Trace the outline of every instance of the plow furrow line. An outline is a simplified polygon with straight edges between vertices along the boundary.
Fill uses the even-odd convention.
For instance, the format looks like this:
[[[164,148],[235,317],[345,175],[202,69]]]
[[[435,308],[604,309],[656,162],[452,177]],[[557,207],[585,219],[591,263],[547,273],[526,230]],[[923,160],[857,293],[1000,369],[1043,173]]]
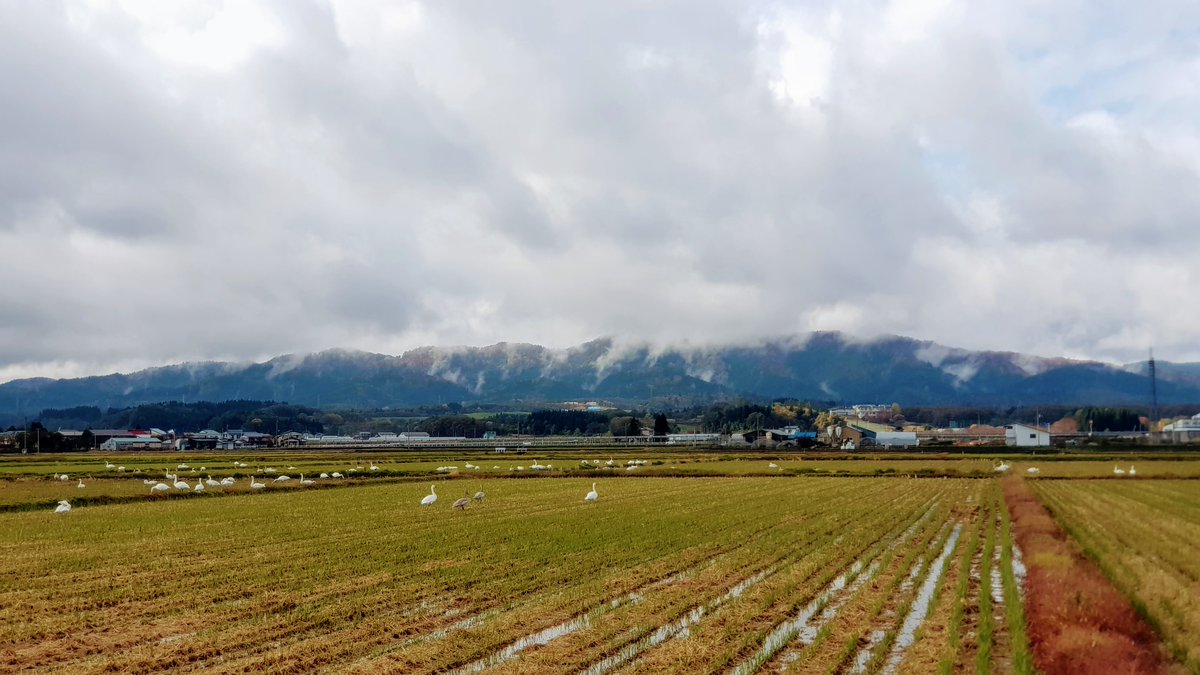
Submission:
[[[859,648],[852,661],[851,671],[859,673],[867,672],[878,655],[880,644],[889,638],[892,623],[888,617],[895,616],[895,611],[889,609],[882,614],[872,614],[871,624],[877,628],[866,636],[867,642]],[[893,581],[894,591],[892,597],[898,607],[902,607],[912,593],[917,581],[932,563],[927,563],[926,551],[921,551],[914,559],[909,570],[897,583]],[[949,522],[942,524],[935,535],[925,543],[924,547],[936,550],[948,538]],[[886,609],[881,606],[879,610]]]
[[[752,577],[741,582],[748,585],[744,588],[735,587],[736,595],[729,597],[723,596],[705,605],[695,607],[677,619],[656,629],[653,633],[629,644],[613,655],[592,666],[585,672],[589,675],[600,673],[625,665],[634,659],[638,659],[646,651],[661,644],[671,637],[682,638],[690,636],[691,628],[730,599],[740,596],[751,586],[755,585],[785,566],[781,560],[761,578]],[[921,524],[937,509],[937,498],[932,498],[926,504],[926,510],[905,530],[897,535],[894,530],[885,537],[891,543],[899,542],[916,532]],[[882,546],[870,556],[877,556],[888,546]],[[859,561],[856,573],[866,564],[864,556],[864,561]],[[841,584],[847,582],[843,577]]]
[[[655,647],[672,637],[683,635],[694,625],[698,623],[708,614],[718,609],[727,602],[741,596],[745,591],[759,583],[779,570],[781,566],[777,564],[763,570],[748,578],[744,579],[724,594],[705,604],[694,607],[682,616],[657,628],[654,632],[634,642],[628,644],[616,653],[591,666],[584,672],[588,675],[599,675],[626,663],[648,649]]]
[[[883,675],[890,675],[895,673],[904,657],[904,652],[915,642],[915,634],[924,621],[929,611],[931,601],[939,583],[947,560],[955,548],[962,530],[962,524],[958,523],[954,527],[940,554],[931,564],[924,581],[912,606],[901,627],[888,659],[882,670]]]
[[[797,638],[806,646],[815,640],[822,627],[835,618],[840,608],[862,588],[865,583],[876,576],[880,569],[880,557],[886,550],[899,546],[915,534],[936,508],[935,503],[905,530],[866,557],[855,561],[818,594],[795,616],[778,625],[769,633],[758,651],[730,671],[731,675],[746,675],[754,672]],[[799,651],[791,654],[792,660],[799,657]],[[822,613],[814,624],[813,620],[818,612]]]
[[[677,619],[659,627],[654,632],[626,645],[617,653],[591,666],[586,673],[602,673],[625,664],[646,650],[660,644],[671,637],[683,634],[706,615],[732,599],[740,596],[749,588],[757,584],[784,566],[782,559],[758,573],[740,582],[721,596],[703,605],[698,605]],[[476,673],[512,660],[531,647],[543,646],[557,639],[591,627],[591,622],[618,607],[640,601],[643,592],[665,585],[661,581],[599,605],[588,611],[559,624],[525,636],[500,650],[452,671],[456,673]],[[688,575],[713,563],[715,559],[710,560],[687,571]],[[925,515],[932,512],[936,505],[933,499]]]
[[[453,671],[457,675],[481,672],[486,669],[512,660],[529,647],[545,645],[556,639],[591,626],[592,620],[598,618],[604,614],[627,604],[640,602],[646,593],[687,579],[700,570],[715,564],[728,554],[721,554],[693,567],[647,584],[638,589],[600,604],[585,613],[576,616],[566,621],[523,637],[485,658],[472,662]],[[467,619],[451,627],[459,630],[476,625],[485,619],[481,614],[477,620],[466,625]],[[446,630],[441,636],[436,634],[415,639],[411,642],[423,641],[445,637],[450,631]],[[484,613],[495,615],[498,611]]]

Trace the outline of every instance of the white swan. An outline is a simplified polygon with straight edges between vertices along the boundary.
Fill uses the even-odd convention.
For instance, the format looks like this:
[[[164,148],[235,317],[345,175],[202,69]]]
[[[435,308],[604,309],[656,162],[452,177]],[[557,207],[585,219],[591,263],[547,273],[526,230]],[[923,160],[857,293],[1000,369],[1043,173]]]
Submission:
[[[160,482],[155,484],[151,487],[151,492],[167,492],[172,488],[165,483]]]
[[[1003,473],[1008,471],[1011,467],[1007,464],[1002,462],[992,468],[994,471]]]
[[[202,492],[206,489],[203,481],[197,480],[193,489],[194,492]]]
[[[71,511],[71,506],[67,500],[62,500],[58,502],[58,505],[54,513],[65,513]]]
[[[380,468],[373,463],[370,466],[370,471],[378,471],[379,469]]]
[[[322,472],[319,476],[320,479],[327,479],[330,477],[328,473]]]
[[[209,474],[206,481],[204,481],[208,486],[213,487],[219,487],[221,484],[221,482],[214,479]]]
[[[585,501],[594,502],[598,501],[598,494],[596,490],[596,484],[594,481],[592,484],[592,489],[585,497]]]
[[[79,479],[77,486],[79,488],[85,488],[86,486],[82,480],[83,479]]]
[[[115,465],[114,465],[106,460],[105,464],[105,468],[108,469],[113,469]]]
[[[437,498],[435,489],[436,485],[431,485],[431,493],[422,498],[421,502],[420,502],[422,506],[431,505],[436,502]]]
[[[236,478],[232,477],[233,476],[229,476],[224,478],[220,481],[220,485],[225,486],[232,485],[236,483]]]
[[[1041,472],[1040,471],[1037,467],[1030,467],[1026,469],[1026,472],[1031,475],[1037,475]]]
[[[1117,476],[1121,476],[1125,475],[1126,472],[1118,466],[1114,466],[1113,470],[1113,474]]]
[[[331,474],[332,478],[336,478],[340,479],[345,477],[339,472],[334,472]]]
[[[125,472],[125,468],[123,465],[117,467],[117,471],[122,473]]]
[[[260,490],[265,488],[267,486],[263,483],[255,482],[255,476],[252,475],[251,479],[250,487],[251,489]]]
[[[305,474],[301,473],[299,483],[303,485],[311,485],[315,483],[315,481],[311,479],[305,479],[304,475]]]
[[[610,456],[610,459],[606,462],[606,466],[611,467],[615,465],[614,461]]]
[[[1132,476],[1136,476],[1137,474],[1135,467],[1132,464],[1130,468],[1128,471],[1128,475]]]
[[[285,475],[281,475],[277,477],[276,477],[273,482],[288,481],[292,479],[289,476]]]
[[[176,480],[174,483],[174,488],[182,490],[188,490],[191,486],[187,482],[180,480]]]

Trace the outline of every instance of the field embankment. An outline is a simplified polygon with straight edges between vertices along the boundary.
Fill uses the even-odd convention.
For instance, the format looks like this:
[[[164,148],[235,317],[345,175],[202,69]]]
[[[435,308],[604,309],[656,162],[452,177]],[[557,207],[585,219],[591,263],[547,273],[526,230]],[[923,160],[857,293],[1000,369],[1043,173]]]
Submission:
[[[1154,630],[1137,613],[1132,606],[1058,524],[1037,498],[1025,480],[1013,477],[1003,480],[1005,498],[1012,520],[1016,542],[1022,551],[1027,570],[1025,608],[1035,667],[1045,674],[1172,673],[1176,670]]]

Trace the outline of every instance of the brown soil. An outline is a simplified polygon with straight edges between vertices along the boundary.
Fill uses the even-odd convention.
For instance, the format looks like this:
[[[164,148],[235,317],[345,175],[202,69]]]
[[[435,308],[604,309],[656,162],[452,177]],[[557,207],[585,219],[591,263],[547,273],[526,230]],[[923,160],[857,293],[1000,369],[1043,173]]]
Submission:
[[[1012,518],[1015,540],[1022,550],[1028,571],[1025,583],[1025,599],[1029,638],[1036,668],[1047,675],[1063,674],[1172,673],[1183,672],[1182,668],[1166,659],[1166,650],[1156,634],[1136,613],[1128,601],[1068,537],[1032,493],[1022,478],[1014,476],[1004,480],[1004,496]]]

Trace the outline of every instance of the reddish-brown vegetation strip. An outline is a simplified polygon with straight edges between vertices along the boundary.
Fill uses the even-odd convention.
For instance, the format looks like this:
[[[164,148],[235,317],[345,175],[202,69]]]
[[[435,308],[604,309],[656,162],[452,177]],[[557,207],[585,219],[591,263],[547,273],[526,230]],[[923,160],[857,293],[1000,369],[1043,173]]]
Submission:
[[[1037,670],[1047,674],[1177,673],[1183,669],[1165,658],[1165,649],[1152,629],[1138,616],[1129,602],[1067,536],[1021,478],[1012,477],[1004,480],[1004,496],[1012,518],[1016,543],[1022,549],[1027,570],[1025,602],[1029,637]]]

